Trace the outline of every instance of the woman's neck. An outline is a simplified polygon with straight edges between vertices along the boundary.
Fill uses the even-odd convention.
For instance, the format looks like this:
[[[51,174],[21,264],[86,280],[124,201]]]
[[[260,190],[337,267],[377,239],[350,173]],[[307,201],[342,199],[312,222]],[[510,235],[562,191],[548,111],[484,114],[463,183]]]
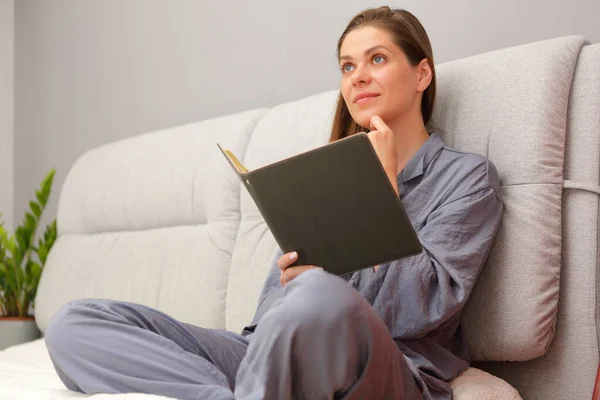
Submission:
[[[397,174],[401,172],[411,158],[429,138],[429,134],[426,130],[420,111],[415,117],[409,118],[398,118],[398,120],[388,125],[394,133],[395,137],[397,156]]]

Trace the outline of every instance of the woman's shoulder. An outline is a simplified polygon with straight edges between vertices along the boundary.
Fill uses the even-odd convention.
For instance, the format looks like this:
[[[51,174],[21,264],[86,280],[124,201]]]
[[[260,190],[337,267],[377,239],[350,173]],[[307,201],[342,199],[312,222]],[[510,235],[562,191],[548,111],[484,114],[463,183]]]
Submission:
[[[454,188],[457,192],[461,192],[454,195],[467,194],[486,189],[492,189],[498,192],[501,186],[499,173],[495,165],[490,159],[483,155],[465,151],[458,150],[444,144],[435,161],[435,168],[452,179],[455,183]]]

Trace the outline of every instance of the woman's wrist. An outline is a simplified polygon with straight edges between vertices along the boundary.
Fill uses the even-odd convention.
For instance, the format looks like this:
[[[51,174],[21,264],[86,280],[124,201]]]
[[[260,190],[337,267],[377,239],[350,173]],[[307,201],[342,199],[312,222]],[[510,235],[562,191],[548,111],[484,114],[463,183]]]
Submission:
[[[393,173],[388,170],[386,173],[391,184],[395,191],[398,196],[399,194],[399,190],[397,181],[397,177],[394,171]]]

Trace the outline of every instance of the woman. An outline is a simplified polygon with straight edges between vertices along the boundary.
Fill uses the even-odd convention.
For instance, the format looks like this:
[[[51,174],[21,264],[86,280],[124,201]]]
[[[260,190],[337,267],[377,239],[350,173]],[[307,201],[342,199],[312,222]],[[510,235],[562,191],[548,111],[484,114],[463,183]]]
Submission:
[[[146,392],[188,399],[450,399],[452,395],[448,382],[468,367],[468,353],[459,328],[462,311],[487,256],[501,219],[502,205],[497,196],[500,181],[492,164],[483,157],[450,150],[435,133],[429,135],[425,127],[430,117],[435,97],[435,72],[430,44],[424,29],[411,13],[384,7],[364,11],[353,18],[337,44],[342,76],[341,90],[331,136],[332,141],[365,130],[389,178],[402,201],[424,248],[421,254],[362,270],[341,278],[325,272],[317,266],[290,266],[298,255],[278,253],[266,280],[253,321],[240,335],[226,331],[206,329],[182,323],[154,309],[137,304],[96,299],[78,300],[63,306],[46,331],[46,342],[57,372],[68,388],[88,393]]]

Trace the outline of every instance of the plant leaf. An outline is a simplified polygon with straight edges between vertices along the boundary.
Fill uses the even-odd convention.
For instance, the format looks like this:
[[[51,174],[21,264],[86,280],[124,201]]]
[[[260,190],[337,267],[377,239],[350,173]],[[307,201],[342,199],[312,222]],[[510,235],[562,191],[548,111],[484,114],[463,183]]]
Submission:
[[[42,192],[38,190],[38,191],[35,192],[36,198],[43,208],[43,206],[45,203],[45,201]]]
[[[30,281],[29,289],[27,294],[27,298],[28,302],[32,302],[35,297],[39,283],[40,277],[41,277],[42,267],[40,264],[33,262],[31,266],[30,275],[29,279]]]
[[[33,201],[30,201],[29,206],[30,204],[30,208],[33,214],[39,219],[40,216],[42,212],[42,210],[39,204]]]
[[[28,244],[27,243],[27,239],[29,236],[27,227],[21,226],[19,226],[15,232],[15,236],[17,247],[23,251],[27,248]]]
[[[37,250],[38,257],[41,263],[44,264],[45,264],[47,257],[49,251],[45,243],[40,243]]]
[[[55,171],[53,168],[46,176],[42,182],[41,186],[39,191],[36,191],[36,196],[42,208],[44,208],[50,195],[54,177]]]
[[[55,172],[53,168],[46,176],[42,182],[39,189],[35,191],[36,200],[29,201],[29,211],[26,212],[21,225],[16,228],[12,236],[7,232],[0,220],[0,312],[6,316],[27,316],[29,305],[33,305],[39,282],[44,265],[57,236],[56,218],[46,227],[43,235],[39,238],[37,247],[35,246],[36,234],[40,219],[51,192]],[[37,255],[38,260],[34,259],[34,255]]]
[[[25,216],[25,225],[28,229],[30,234],[33,231],[37,223],[37,218],[34,217],[31,213],[27,212]]]
[[[17,247],[15,237],[15,235],[11,235],[7,240],[6,246],[9,251],[13,257],[14,259],[16,252],[17,254]]]

